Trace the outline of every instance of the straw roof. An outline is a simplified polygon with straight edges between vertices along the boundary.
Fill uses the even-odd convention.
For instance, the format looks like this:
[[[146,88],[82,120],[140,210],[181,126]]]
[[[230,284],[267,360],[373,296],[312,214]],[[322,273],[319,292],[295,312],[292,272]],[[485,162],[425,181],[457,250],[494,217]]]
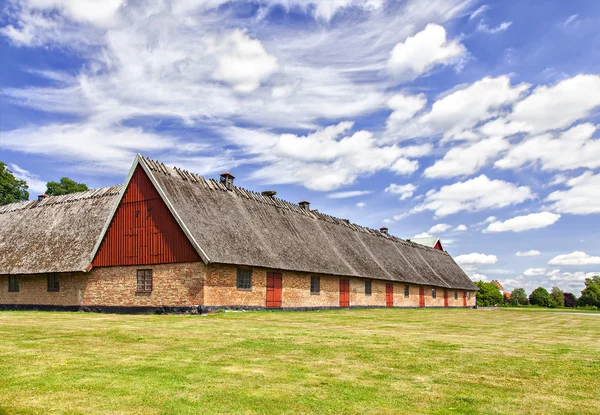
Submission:
[[[121,185],[60,196],[48,197],[40,201],[29,201],[0,206],[0,274],[26,274],[52,272],[65,272],[84,271],[90,263],[90,255],[107,219],[121,189]]]

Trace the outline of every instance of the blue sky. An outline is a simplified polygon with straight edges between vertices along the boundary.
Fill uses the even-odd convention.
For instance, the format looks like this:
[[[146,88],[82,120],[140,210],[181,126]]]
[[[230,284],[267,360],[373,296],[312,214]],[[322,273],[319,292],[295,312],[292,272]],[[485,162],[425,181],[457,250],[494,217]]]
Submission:
[[[272,189],[288,201],[311,200],[311,207],[374,228],[388,226],[391,233],[407,239],[425,233],[440,236],[446,248],[474,280],[500,279],[506,289],[556,286],[579,295],[585,278],[600,271],[600,135],[597,131],[600,103],[600,4],[595,1],[550,2],[442,0],[434,2],[367,0],[198,1],[194,0],[11,0],[0,2],[0,158],[30,184],[32,197],[44,191],[44,183],[66,175],[95,187],[122,183],[136,152],[213,178],[226,169],[236,174],[236,183],[255,190]]]

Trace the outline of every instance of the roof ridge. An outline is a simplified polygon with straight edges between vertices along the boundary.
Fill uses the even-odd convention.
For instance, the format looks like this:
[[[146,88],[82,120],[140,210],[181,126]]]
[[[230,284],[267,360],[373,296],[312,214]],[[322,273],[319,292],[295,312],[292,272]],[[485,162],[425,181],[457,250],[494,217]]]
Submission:
[[[8,213],[16,211],[31,209],[39,207],[48,206],[85,200],[115,195],[121,191],[123,184],[116,184],[118,185],[109,186],[93,189],[89,189],[85,191],[56,196],[49,196],[41,200],[22,201],[0,206],[0,214]]]
[[[210,190],[219,191],[230,191],[239,196],[265,204],[321,220],[338,225],[347,227],[357,232],[363,232],[389,239],[397,243],[402,243],[419,249],[432,250],[438,253],[450,255],[446,252],[406,240],[393,235],[385,234],[378,230],[350,222],[348,219],[339,218],[316,210],[310,210],[303,208],[298,204],[276,197],[266,197],[257,191],[245,189],[245,188],[231,184],[227,187],[213,178],[208,179],[195,173],[190,172],[175,166],[170,166],[183,181],[189,181]],[[171,175],[167,166],[163,163],[140,155],[141,158],[152,171],[167,175]]]

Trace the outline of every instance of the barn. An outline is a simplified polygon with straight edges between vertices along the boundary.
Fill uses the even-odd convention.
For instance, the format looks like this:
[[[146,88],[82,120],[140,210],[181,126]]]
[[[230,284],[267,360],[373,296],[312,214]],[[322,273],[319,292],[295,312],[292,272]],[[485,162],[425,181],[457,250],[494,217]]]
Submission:
[[[296,204],[275,197],[272,192],[257,193],[235,186],[233,174],[225,173],[218,180],[210,179],[137,155],[124,185],[0,206],[0,309],[74,310],[139,313],[182,312],[198,313],[227,308],[307,310],[346,307],[474,307],[477,288],[447,252],[391,236],[385,228],[374,230],[313,210],[307,200]]]

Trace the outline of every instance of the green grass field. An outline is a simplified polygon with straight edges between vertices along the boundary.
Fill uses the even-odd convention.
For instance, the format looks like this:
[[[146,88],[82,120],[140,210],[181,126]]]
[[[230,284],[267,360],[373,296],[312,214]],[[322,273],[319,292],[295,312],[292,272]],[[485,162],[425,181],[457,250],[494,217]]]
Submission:
[[[222,313],[206,316],[132,316],[77,313],[0,312],[0,414],[215,414],[219,413],[264,414],[455,414],[600,414],[600,316],[596,314],[573,314],[525,310],[403,309],[378,309],[311,312],[268,312]]]

